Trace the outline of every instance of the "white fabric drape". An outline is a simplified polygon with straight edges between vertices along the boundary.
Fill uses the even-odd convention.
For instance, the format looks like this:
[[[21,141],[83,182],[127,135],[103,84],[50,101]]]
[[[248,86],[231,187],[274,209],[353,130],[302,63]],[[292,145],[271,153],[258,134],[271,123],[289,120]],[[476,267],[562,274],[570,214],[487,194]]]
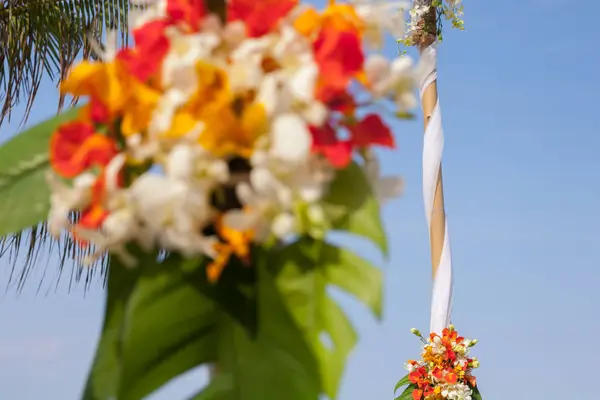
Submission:
[[[435,107],[424,133],[423,158],[423,194],[425,210],[429,229],[431,229],[431,222],[434,211],[434,202],[437,180],[441,165],[444,142],[441,113],[438,96]],[[453,287],[452,276],[451,250],[448,232],[448,224],[446,219],[443,247],[439,264],[433,280],[430,327],[430,331],[439,333],[450,324],[452,301],[452,291]],[[422,51],[421,58],[422,69],[420,75],[420,90],[421,100],[425,91],[437,78],[437,51],[434,43]]]

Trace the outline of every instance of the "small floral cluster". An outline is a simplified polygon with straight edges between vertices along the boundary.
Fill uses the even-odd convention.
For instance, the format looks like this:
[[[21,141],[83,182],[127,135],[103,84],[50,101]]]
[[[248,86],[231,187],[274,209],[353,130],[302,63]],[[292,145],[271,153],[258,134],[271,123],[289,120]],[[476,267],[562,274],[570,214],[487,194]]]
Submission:
[[[133,266],[136,262],[125,248],[132,241],[147,249],[159,248],[187,255],[205,255],[214,260],[207,270],[209,280],[216,281],[232,256],[248,261],[251,243],[263,244],[302,233],[322,238],[329,224],[322,202],[337,171],[345,169],[356,155],[364,157],[363,169],[375,190],[385,184],[385,193],[398,195],[399,179],[380,179],[377,160],[370,149],[374,147],[395,148],[394,137],[380,115],[364,109],[381,100],[392,101],[400,115],[415,106],[413,66],[406,56],[391,60],[376,52],[367,55],[367,49],[379,49],[385,34],[395,35],[397,13],[392,3],[371,2],[339,3],[331,1],[323,11],[301,4],[296,0],[228,0],[225,19],[208,11],[203,0],[144,0],[144,6],[131,11],[130,20],[135,47],[118,50],[109,43],[100,53],[101,62],[84,61],[73,68],[61,85],[61,92],[89,99],[75,119],[58,127],[50,142],[50,158],[53,174],[48,179],[52,192],[49,225],[55,236],[68,229],[81,243],[94,245],[93,259],[108,250]],[[79,210],[76,221],[68,216]]]
[[[453,28],[464,30],[464,22],[462,19],[464,8],[461,0],[417,0],[409,11],[409,18],[406,24],[406,32],[400,42],[407,46],[411,46],[416,44],[420,44],[416,38],[422,38],[424,31],[435,31],[439,41],[442,37],[442,27],[444,21],[451,21]],[[431,26],[427,26],[426,15],[432,8],[436,8],[435,19],[431,21]]]
[[[476,344],[478,340],[468,340],[458,335],[457,331],[451,326],[443,330],[442,335],[431,333],[428,339],[423,338],[420,332],[415,329],[410,330],[424,342],[422,357],[419,361],[411,360],[406,363],[406,368],[409,372],[408,379],[415,386],[412,395],[414,400],[439,400],[443,399],[458,400],[471,400],[476,383],[476,378],[472,374],[472,369],[479,367],[479,362],[475,357],[469,358],[469,349]]]

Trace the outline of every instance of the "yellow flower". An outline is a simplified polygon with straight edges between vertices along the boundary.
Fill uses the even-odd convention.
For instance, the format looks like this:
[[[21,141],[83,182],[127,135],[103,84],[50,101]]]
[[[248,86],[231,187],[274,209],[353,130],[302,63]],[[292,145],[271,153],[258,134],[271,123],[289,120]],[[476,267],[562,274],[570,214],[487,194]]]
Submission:
[[[251,156],[256,139],[266,132],[267,126],[267,115],[263,105],[256,103],[251,103],[239,98],[234,98],[233,100],[220,103],[207,108],[200,118],[205,124],[204,130],[200,136],[199,141],[202,146],[217,156],[237,155],[248,158]]]
[[[365,31],[366,25],[364,21],[357,13],[354,7],[350,4],[337,4],[334,0],[330,0],[328,7],[323,11],[321,15],[313,8],[309,8],[297,17],[294,22],[294,26],[297,31],[306,36],[310,36],[314,34],[324,27],[340,31],[354,31],[361,34]]]
[[[111,119],[117,116],[122,116],[121,133],[126,137],[146,130],[155,107],[161,95],[159,91],[139,81],[128,72],[120,61],[115,61],[94,63],[85,61],[73,67],[68,76],[61,84],[61,92],[71,94],[75,96],[90,96],[93,101],[97,101],[105,107],[108,113],[107,118]]]
[[[72,68],[67,77],[60,85],[60,89],[62,93],[68,93],[74,96],[88,96],[106,106],[111,117],[122,109],[123,105],[127,103],[130,90],[130,80],[133,79],[127,72],[122,64],[118,61],[93,63],[88,61],[84,61]]]
[[[128,102],[123,105],[123,118],[121,124],[121,132],[125,137],[148,130],[147,129],[153,112],[161,96],[160,92],[138,81],[131,80],[131,95]]]
[[[178,115],[177,125],[168,136],[174,136],[184,134],[188,132],[194,120],[203,124],[203,128],[198,141],[205,149],[218,156],[239,155],[248,158],[252,153],[252,149],[257,138],[266,132],[268,123],[266,111],[262,105],[254,102],[254,95],[250,93],[235,94],[231,91],[225,71],[212,65],[200,62],[197,66],[198,80],[198,88],[185,107],[183,114]]]

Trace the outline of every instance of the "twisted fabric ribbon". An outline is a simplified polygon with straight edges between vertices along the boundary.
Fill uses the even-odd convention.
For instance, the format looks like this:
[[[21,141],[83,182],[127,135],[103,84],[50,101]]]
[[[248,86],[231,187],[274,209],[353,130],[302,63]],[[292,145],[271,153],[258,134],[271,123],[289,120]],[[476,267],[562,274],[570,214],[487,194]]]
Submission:
[[[426,214],[431,240],[432,217],[438,211],[444,212],[443,208],[439,210],[434,209],[434,202],[438,178],[440,172],[444,141],[440,105],[437,97],[435,107],[425,129],[423,151],[423,195]],[[449,240],[447,220],[444,216],[444,234],[443,245],[438,266],[434,268],[430,328],[431,332],[439,333],[450,324],[452,300],[452,270],[450,240]],[[437,79],[437,51],[434,43],[426,48],[421,52],[420,95],[422,101],[425,92],[430,85],[434,84]],[[432,260],[435,266],[436,260]]]

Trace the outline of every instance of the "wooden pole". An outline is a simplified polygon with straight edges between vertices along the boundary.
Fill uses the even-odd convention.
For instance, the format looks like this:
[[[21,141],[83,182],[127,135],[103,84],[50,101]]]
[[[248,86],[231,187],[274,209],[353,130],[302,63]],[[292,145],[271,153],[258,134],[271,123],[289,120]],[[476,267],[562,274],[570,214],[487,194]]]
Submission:
[[[445,208],[444,203],[442,169],[440,164],[439,173],[437,179],[430,230],[430,244],[432,271],[432,276],[435,276],[440,262],[445,236]],[[424,49],[433,44],[437,37],[437,11],[435,7],[431,5],[431,0],[425,0],[425,4],[430,5],[430,9],[419,22],[419,32],[415,35],[414,39],[418,45],[421,54]],[[425,131],[438,101],[437,80],[426,88],[422,95],[422,105]]]

